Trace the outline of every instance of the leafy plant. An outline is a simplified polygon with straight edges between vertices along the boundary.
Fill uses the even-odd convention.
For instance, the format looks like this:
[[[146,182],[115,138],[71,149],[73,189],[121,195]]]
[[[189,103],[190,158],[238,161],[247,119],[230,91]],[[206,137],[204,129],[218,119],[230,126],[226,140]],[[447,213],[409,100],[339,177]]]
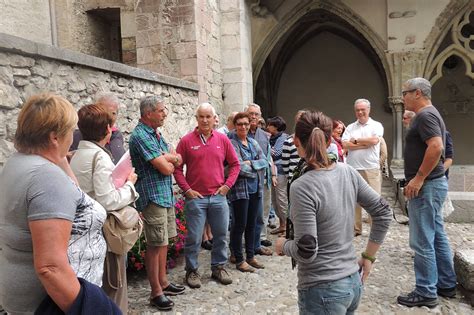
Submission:
[[[170,240],[168,247],[167,267],[171,269],[175,267],[177,258],[183,253],[186,234],[187,232],[184,211],[184,200],[181,195],[175,194],[175,206],[177,234],[176,238]],[[128,269],[135,271],[141,270],[145,268],[146,241],[143,234],[140,238],[128,253]]]

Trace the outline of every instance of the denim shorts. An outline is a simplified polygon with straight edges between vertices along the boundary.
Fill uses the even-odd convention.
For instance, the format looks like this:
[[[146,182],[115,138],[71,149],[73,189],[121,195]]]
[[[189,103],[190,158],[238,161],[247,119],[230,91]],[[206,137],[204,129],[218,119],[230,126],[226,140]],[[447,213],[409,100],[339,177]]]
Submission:
[[[301,315],[312,314],[329,314],[333,315],[346,314],[354,314],[359,304],[362,294],[363,288],[359,273],[356,272],[342,279],[323,283],[307,288],[298,290],[298,299],[299,311]]]
[[[176,223],[176,218],[175,211],[173,207],[169,208],[164,208],[157,205],[153,203],[149,203],[145,209],[142,212],[144,220],[144,232],[146,240],[148,245],[155,246],[167,246],[169,243],[168,239],[177,236]]]

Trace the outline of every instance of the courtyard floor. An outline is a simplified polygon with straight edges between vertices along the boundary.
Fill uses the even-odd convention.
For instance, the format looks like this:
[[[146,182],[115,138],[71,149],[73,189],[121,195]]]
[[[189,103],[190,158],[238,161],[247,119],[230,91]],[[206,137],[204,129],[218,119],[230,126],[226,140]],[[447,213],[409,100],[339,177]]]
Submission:
[[[218,284],[210,278],[210,252],[203,250],[200,255],[200,270],[203,286],[199,289],[191,289],[187,287],[185,294],[172,298],[176,305],[172,311],[164,314],[298,314],[296,285],[297,281],[296,270],[291,269],[290,258],[277,256],[256,256],[266,267],[252,274],[238,272],[233,264],[228,264],[228,269],[234,281],[231,285],[225,286]],[[396,299],[399,293],[411,291],[414,287],[413,254],[408,245],[408,226],[399,224],[393,221],[385,241],[377,256],[377,261],[365,286],[363,298],[357,312],[359,314],[474,314],[474,310],[459,291],[456,299],[440,298],[440,305],[434,309],[422,308],[408,308],[397,304]],[[145,273],[134,273],[129,275],[129,314],[161,314],[157,310],[149,305],[149,286]],[[455,224],[447,223],[446,228],[453,250],[460,248],[474,248],[474,230],[472,224]],[[169,280],[184,284],[184,260],[169,272]],[[364,224],[364,232],[362,236],[355,239],[354,244],[358,252],[363,251],[368,238],[368,224]],[[389,182],[385,181],[382,193],[393,206],[394,198]],[[397,215],[402,221],[408,218]],[[400,213],[399,208],[395,207],[395,212]]]

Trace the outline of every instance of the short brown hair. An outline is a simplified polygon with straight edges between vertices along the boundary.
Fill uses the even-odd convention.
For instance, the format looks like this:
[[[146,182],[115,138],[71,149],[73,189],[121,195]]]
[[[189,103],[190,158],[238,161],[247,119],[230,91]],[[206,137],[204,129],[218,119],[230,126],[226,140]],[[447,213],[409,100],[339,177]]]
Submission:
[[[247,118],[250,122],[249,114],[246,112],[240,112],[236,114],[235,115],[233,119],[233,124],[236,125],[236,122],[240,119]]]
[[[44,93],[36,95],[30,97],[23,106],[19,114],[17,122],[17,129],[15,135],[15,147],[19,152],[29,154],[38,152],[38,150],[46,149],[50,144],[50,136],[51,132],[56,133],[58,137],[63,137],[77,125],[77,115],[72,105],[63,97],[50,93]]]
[[[97,104],[84,105],[78,112],[79,119],[78,124],[79,129],[81,132],[83,140],[92,141],[101,141],[106,137],[107,133],[107,126],[112,127],[113,123],[113,118],[108,109],[101,105]]]

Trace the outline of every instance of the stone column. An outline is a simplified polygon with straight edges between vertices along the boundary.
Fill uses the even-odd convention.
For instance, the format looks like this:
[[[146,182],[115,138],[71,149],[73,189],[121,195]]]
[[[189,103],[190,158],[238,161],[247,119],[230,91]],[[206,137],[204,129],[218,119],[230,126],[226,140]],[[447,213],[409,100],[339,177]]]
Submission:
[[[249,102],[253,101],[252,67],[251,60],[250,21],[250,14],[249,9],[244,0],[220,0],[221,18],[221,49],[222,61],[223,83],[223,94],[224,102],[227,111],[241,111]]]
[[[393,151],[392,159],[391,163],[392,167],[399,167],[403,165],[403,127],[402,123],[404,108],[404,104],[402,98],[399,96],[393,96],[389,98],[390,106],[392,110],[393,118],[393,136],[394,134],[392,153]]]

